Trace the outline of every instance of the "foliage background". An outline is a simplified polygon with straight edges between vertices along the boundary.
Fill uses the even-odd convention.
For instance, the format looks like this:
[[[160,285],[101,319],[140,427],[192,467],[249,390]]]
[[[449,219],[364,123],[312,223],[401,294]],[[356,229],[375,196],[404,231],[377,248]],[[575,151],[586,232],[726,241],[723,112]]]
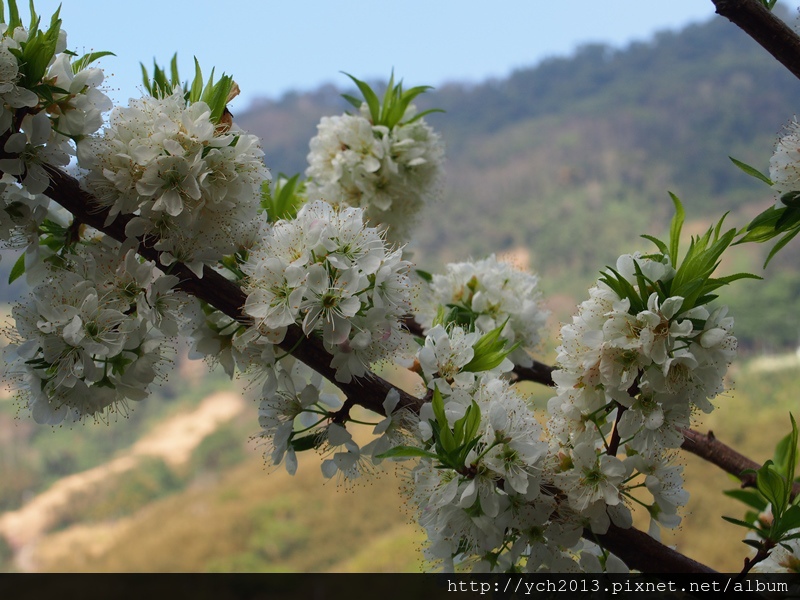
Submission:
[[[665,235],[671,211],[667,189],[681,196],[689,216],[688,233],[698,233],[723,210],[731,210],[730,222],[741,225],[774,201],[770,190],[745,176],[727,160],[728,154],[764,170],[781,126],[793,115],[800,99],[800,84],[743,34],[721,18],[618,50],[598,45],[585,46],[568,58],[551,59],[501,80],[445,86],[428,94],[419,107],[441,106],[447,113],[429,117],[448,145],[447,185],[442,198],[421,221],[413,255],[421,268],[436,271],[447,261],[499,251],[539,272],[553,317],[550,325],[554,340],[559,321],[569,318],[600,269],[621,253],[649,247],[637,234]],[[391,473],[347,491],[323,484],[313,456],[305,457],[294,480],[281,472],[268,475],[248,436],[255,431],[255,403],[251,402],[194,448],[189,460],[177,466],[157,457],[141,461],[129,471],[70,496],[41,538],[23,548],[0,534],[0,565],[7,569],[143,571],[217,571],[418,570],[421,535],[402,503],[403,472]],[[719,409],[700,426],[761,462],[770,456],[775,440],[788,431],[787,411],[797,404],[798,361],[794,358],[800,332],[795,303],[800,295],[798,250],[790,245],[767,269],[764,282],[740,282],[727,289],[724,297],[736,319],[741,359],[731,372],[732,390],[718,400]],[[225,388],[252,398],[253,393],[217,374],[202,379],[183,370],[119,424],[50,429],[36,426],[9,401],[0,401],[0,511],[15,511],[66,477],[99,466],[124,454],[158,423],[196,409],[201,398]],[[308,93],[288,93],[278,100],[263,101],[235,117],[241,127],[260,134],[272,173],[303,171],[308,141],[320,116],[346,110],[337,88],[324,86]],[[739,506],[721,497],[719,490],[734,486],[723,473],[691,456],[684,456],[692,499],[684,526],[667,542],[721,570],[738,570],[745,548],[737,543],[739,532],[719,519],[720,514],[739,516]],[[750,248],[734,251],[726,272],[747,270],[762,274],[763,252]],[[26,296],[23,284],[0,287],[4,303]],[[531,386],[532,401],[542,407],[550,391]],[[552,364],[554,341],[537,357]],[[5,280],[13,260],[4,256],[0,276]]]

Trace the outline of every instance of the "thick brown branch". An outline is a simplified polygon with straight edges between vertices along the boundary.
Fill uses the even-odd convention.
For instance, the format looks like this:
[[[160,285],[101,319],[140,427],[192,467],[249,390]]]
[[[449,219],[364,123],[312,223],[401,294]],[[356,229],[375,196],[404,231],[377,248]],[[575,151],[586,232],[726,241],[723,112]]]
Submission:
[[[602,535],[594,534],[589,530],[584,531],[584,537],[590,540],[597,540],[607,549],[622,559],[630,569],[648,573],[713,573],[717,572],[708,567],[667,547],[648,535],[634,528],[624,529],[611,524],[607,533]]]
[[[552,377],[552,373],[555,369],[555,367],[547,365],[538,361],[534,360],[532,367],[525,367],[515,366],[513,371],[520,380],[532,381],[547,386],[554,387],[555,383]]]
[[[757,0],[712,0],[716,8],[717,14],[725,17],[749,35],[798,78],[800,78],[800,37],[790,28],[767,9]]]
[[[747,470],[758,470],[762,465],[744,456],[717,439],[711,431],[707,435],[685,428],[682,432],[684,436],[684,441],[681,448],[694,454],[719,467],[724,471],[740,479],[743,487],[753,487],[755,483],[755,475],[751,473],[742,473]],[[792,493],[793,497],[800,494],[800,483],[794,483]]]

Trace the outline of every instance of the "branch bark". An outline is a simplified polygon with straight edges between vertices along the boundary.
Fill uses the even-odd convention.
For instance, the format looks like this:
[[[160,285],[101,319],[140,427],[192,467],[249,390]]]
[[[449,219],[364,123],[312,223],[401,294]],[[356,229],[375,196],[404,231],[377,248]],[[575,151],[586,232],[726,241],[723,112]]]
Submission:
[[[681,448],[700,457],[709,462],[719,467],[724,471],[740,479],[742,488],[755,486],[756,478],[753,473],[742,473],[747,470],[758,470],[762,465],[746,457],[718,440],[710,430],[706,435],[689,429],[681,430],[685,438]],[[792,491],[792,498],[800,494],[800,483],[794,483]]]
[[[757,0],[712,0],[716,8],[716,13],[727,18],[750,36],[798,78],[800,78],[800,37],[782,21],[773,14]]]
[[[634,528],[623,529],[611,523],[607,534],[597,535],[588,530],[584,531],[584,538],[591,540],[596,539],[606,548],[623,560],[629,568],[646,573],[717,573],[714,570],[662,544],[645,533]]]

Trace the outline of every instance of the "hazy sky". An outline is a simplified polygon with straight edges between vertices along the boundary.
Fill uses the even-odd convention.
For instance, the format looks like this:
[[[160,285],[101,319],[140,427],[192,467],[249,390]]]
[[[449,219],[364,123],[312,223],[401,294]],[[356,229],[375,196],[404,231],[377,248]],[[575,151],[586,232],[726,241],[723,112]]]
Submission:
[[[487,78],[505,76],[515,68],[529,66],[549,56],[564,56],[582,43],[603,42],[619,48],[634,40],[647,40],[655,31],[680,28],[686,24],[716,18],[711,0],[671,0],[665,3],[648,0],[576,0],[557,2],[530,0],[500,1],[493,7],[483,0],[405,0],[390,2],[374,0],[215,0],[178,1],[174,0],[60,0],[69,47],[81,53],[92,50],[110,50],[117,54],[102,61],[114,99],[118,101],[137,95],[141,80],[139,61],[151,66],[154,57],[164,65],[177,50],[182,77],[186,80],[193,69],[192,56],[197,56],[205,72],[213,68],[233,75],[243,92],[233,107],[245,108],[255,97],[278,97],[290,89],[307,90],[329,81],[345,84],[344,70],[362,79],[387,78],[392,68],[408,85],[435,84],[456,80],[477,82]],[[37,11],[47,19],[60,1],[56,0],[35,0]]]

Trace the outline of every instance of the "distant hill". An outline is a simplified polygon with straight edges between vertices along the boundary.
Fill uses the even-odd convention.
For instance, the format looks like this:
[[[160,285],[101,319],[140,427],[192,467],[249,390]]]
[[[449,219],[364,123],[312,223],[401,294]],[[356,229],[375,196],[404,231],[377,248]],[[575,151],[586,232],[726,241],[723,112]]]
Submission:
[[[542,274],[546,293],[561,295],[564,317],[582,297],[599,270],[622,253],[651,247],[637,237],[642,233],[664,236],[672,210],[667,191],[680,195],[696,230],[731,209],[731,224],[742,225],[773,200],[768,188],[737,170],[728,159],[730,155],[765,170],[779,131],[800,106],[800,83],[746,35],[721,17],[617,50],[603,45],[586,45],[568,57],[550,59],[501,79],[474,85],[448,84],[421,97],[420,108],[440,107],[447,112],[427,117],[447,142],[447,185],[443,198],[419,224],[415,258],[423,268],[436,270],[445,262],[492,252],[517,251],[530,256],[532,268]],[[268,166],[276,173],[303,172],[309,140],[321,115],[341,113],[347,108],[337,89],[329,85],[310,92],[289,94],[276,101],[261,101],[236,117],[240,126],[261,136]],[[798,341],[800,323],[784,310],[772,325],[736,329],[747,347],[788,346]],[[779,288],[767,295],[788,296],[800,283],[796,268],[798,253],[790,248],[769,271],[781,274]],[[760,301],[757,292],[766,286],[747,282],[731,288],[726,300],[743,308]],[[736,266],[760,272],[764,253],[749,248]],[[401,73],[411,85],[425,84]]]
[[[447,112],[427,117],[447,143],[447,183],[442,197],[422,219],[412,246],[419,267],[434,271],[449,261],[496,252],[514,252],[542,275],[542,285],[560,320],[569,316],[599,271],[622,253],[650,249],[639,234],[665,235],[672,208],[666,192],[671,191],[683,198],[693,234],[730,209],[729,223],[741,226],[774,200],[768,188],[740,172],[728,160],[729,154],[765,171],[778,134],[800,105],[800,83],[758,45],[723,18],[714,19],[619,49],[596,44],[584,46],[568,57],[554,58],[480,85],[448,84],[420,97],[420,108],[440,107]],[[355,90],[327,85],[312,91],[290,93],[277,100],[261,100],[235,115],[238,125],[261,136],[267,164],[274,174],[304,172],[309,142],[322,115],[343,113],[349,107],[339,94]],[[789,307],[800,290],[800,243],[783,250],[767,273],[767,283],[741,282],[723,292],[737,319],[736,331],[745,349],[779,349],[795,346],[800,338],[800,320]],[[761,272],[765,249],[745,249],[733,259],[737,269]],[[0,287],[0,301],[17,298],[23,287]],[[4,282],[15,258],[6,256],[0,264],[0,277]],[[401,73],[409,85],[423,84],[410,73]]]

